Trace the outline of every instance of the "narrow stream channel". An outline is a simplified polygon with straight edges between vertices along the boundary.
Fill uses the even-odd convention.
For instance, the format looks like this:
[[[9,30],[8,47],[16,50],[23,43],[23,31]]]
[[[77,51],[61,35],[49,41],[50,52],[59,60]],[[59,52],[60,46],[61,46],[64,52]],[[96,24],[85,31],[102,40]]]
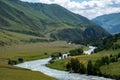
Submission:
[[[64,71],[57,70],[46,67],[45,64],[49,64],[48,63],[51,58],[46,58],[48,59],[44,59],[32,61],[26,62],[16,65],[16,66],[29,69],[35,71],[39,71],[45,74],[55,78],[59,80],[113,80],[111,79],[106,78],[95,76],[91,76],[83,75],[75,73],[71,73]]]

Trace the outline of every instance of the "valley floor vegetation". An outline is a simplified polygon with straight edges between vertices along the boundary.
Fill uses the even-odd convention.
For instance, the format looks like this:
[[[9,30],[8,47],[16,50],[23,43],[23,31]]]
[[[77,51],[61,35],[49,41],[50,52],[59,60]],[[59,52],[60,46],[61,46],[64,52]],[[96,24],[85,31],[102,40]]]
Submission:
[[[28,69],[19,68],[14,66],[13,65],[24,62],[24,61],[28,61],[46,58],[52,55],[54,59],[57,55],[61,56],[61,53],[70,51],[72,55],[68,58],[61,60],[55,60],[51,62],[52,63],[47,65],[47,66],[56,68],[57,69],[65,70],[67,69],[73,72],[89,73],[89,71],[93,72],[93,70],[87,69],[87,63],[92,66],[90,67],[93,69],[99,69],[94,73],[91,74],[104,74],[107,76],[112,75],[119,76],[120,74],[120,70],[118,67],[120,66],[119,57],[113,62],[112,63],[111,59],[117,58],[113,56],[117,56],[120,51],[120,41],[118,41],[118,39],[120,40],[119,34],[115,36],[111,36],[110,35],[108,32],[90,20],[82,16],[69,11],[63,7],[60,6],[55,4],[51,4],[35,3],[24,2],[20,0],[0,0],[0,80],[57,80],[55,79],[50,77],[40,72],[28,70]],[[84,48],[87,49],[86,46],[84,46],[79,44],[89,45],[87,44],[92,45],[98,47],[95,51],[96,54],[88,55],[82,55]],[[109,59],[108,63],[100,64],[97,68],[95,67],[94,67],[96,60],[98,60],[102,61],[102,57],[103,57],[108,60]],[[80,66],[80,72],[78,68],[72,66],[74,61],[80,63],[74,65]],[[67,44],[67,40],[75,43],[77,44]],[[109,38],[105,38],[106,36],[110,36],[110,37]],[[116,69],[112,69],[114,71],[111,71],[111,68],[115,68]],[[78,70],[73,70],[76,68]],[[105,53],[106,54],[101,54],[101,53]],[[76,59],[71,59],[71,58],[75,58]],[[107,56],[107,58],[105,57],[103,56]],[[83,47],[83,49],[80,48]],[[112,57],[109,56],[112,55]],[[100,38],[99,40],[97,39]]]
[[[65,70],[76,73],[92,75],[102,76],[110,78],[113,78],[119,80],[120,78],[120,67],[119,69],[120,65],[120,34],[116,34],[116,35],[108,37],[103,39],[97,40],[97,42],[91,43],[97,46],[98,48],[95,49],[95,53],[90,55],[83,55],[78,49],[72,50],[70,51],[74,53],[74,55],[73,56],[69,56],[69,57],[65,59],[51,61],[53,62],[51,64],[47,64],[48,67],[61,70]]]
[[[112,55],[103,57],[95,61],[93,65],[93,62],[90,60],[88,61],[87,66],[86,66],[76,58],[75,59],[73,58],[66,64],[66,68],[68,71],[82,74],[95,75],[102,76],[110,78],[120,79],[120,75],[116,76],[117,75],[109,75],[105,73],[102,73],[100,69],[101,66],[108,65],[111,63],[119,62],[120,57],[120,53],[117,55],[112,56],[114,55]]]
[[[0,49],[0,80],[34,80],[32,79],[39,80],[57,80],[55,79],[50,77],[40,72],[28,70],[28,69],[19,68],[14,66],[13,65],[27,61],[35,60],[49,57],[52,53],[59,52],[67,52],[67,51],[75,49],[81,47],[81,45],[77,45],[73,44],[70,45],[68,44],[64,41],[55,41],[53,42],[43,42],[31,43],[27,44],[29,43],[23,44],[24,43],[19,44],[9,45],[1,46]]]

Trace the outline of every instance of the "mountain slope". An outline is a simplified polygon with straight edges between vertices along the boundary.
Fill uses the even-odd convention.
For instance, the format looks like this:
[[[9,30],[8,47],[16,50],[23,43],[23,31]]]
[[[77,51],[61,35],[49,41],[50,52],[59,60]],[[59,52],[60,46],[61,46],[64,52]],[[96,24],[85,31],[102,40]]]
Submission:
[[[114,14],[110,14],[97,17],[94,19],[92,20],[97,24],[98,24],[108,31],[109,32],[113,34],[116,33],[120,33],[120,13],[112,13]]]
[[[47,37],[59,40],[79,40],[83,41],[88,39],[91,40],[103,37],[109,35],[109,33],[107,32],[102,28],[86,18],[77,14],[75,14],[60,6],[55,4],[47,5],[49,4],[35,3],[30,3],[24,2],[17,0],[0,0],[0,29],[10,31],[17,32],[19,33],[32,35],[37,36],[44,38]],[[98,29],[100,30],[97,30]],[[67,37],[68,36],[70,37]]]

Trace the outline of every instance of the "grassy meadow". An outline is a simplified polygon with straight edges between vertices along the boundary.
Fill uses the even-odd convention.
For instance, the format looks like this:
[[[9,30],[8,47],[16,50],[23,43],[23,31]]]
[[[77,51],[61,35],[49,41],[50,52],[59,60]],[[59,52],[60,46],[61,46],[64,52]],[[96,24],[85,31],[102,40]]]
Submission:
[[[16,60],[21,57],[26,61],[39,59],[43,58],[47,58],[50,55],[55,52],[66,52],[72,49],[78,48],[82,46],[73,44],[70,45],[63,41],[57,41],[55,42],[49,42],[35,43],[23,44],[7,46],[8,45],[1,47],[0,48],[0,78],[1,78],[0,80],[54,80],[56,79],[47,76],[42,73],[28,70],[12,66],[7,64],[8,63],[8,59]],[[47,55],[44,54],[47,53]]]
[[[16,67],[5,64],[0,62],[0,80],[57,80],[55,79],[50,77],[40,72],[34,71],[29,70]]]
[[[54,63],[46,65],[48,66],[48,67],[60,70],[67,70],[65,66],[70,60],[71,58],[75,58],[79,59],[79,61],[85,65],[86,67],[88,62],[90,59],[93,63],[94,65],[94,62],[102,57],[106,56],[110,56],[111,54],[114,55],[119,53],[120,51],[120,49],[116,49],[118,50],[111,50],[107,51],[105,50],[98,53],[89,55],[85,55],[73,56],[66,59],[60,60],[56,60]],[[114,63],[109,63],[111,64],[103,66],[99,69],[103,72],[101,73],[104,73],[108,75],[115,75],[120,76],[120,58],[119,61]]]

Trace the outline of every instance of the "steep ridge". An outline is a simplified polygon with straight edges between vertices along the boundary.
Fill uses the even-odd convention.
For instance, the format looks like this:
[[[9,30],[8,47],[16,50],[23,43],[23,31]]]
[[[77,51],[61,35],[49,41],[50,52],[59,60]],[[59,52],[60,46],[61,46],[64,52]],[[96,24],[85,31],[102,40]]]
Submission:
[[[120,19],[120,13],[111,13],[113,14],[104,15],[94,18],[93,21],[97,24],[101,26],[105,29],[112,34],[119,33],[120,33],[120,21],[119,23]]]
[[[26,34],[42,37],[49,37],[58,40],[73,40],[71,41],[78,40],[83,41],[89,39],[89,40],[93,40],[99,38],[104,37],[110,34],[107,32],[102,28],[86,18],[77,14],[75,14],[60,6],[56,4],[52,4],[48,5],[48,4],[37,3],[33,3],[23,2],[19,0],[1,0],[0,3],[0,29],[5,30],[21,33]]]

